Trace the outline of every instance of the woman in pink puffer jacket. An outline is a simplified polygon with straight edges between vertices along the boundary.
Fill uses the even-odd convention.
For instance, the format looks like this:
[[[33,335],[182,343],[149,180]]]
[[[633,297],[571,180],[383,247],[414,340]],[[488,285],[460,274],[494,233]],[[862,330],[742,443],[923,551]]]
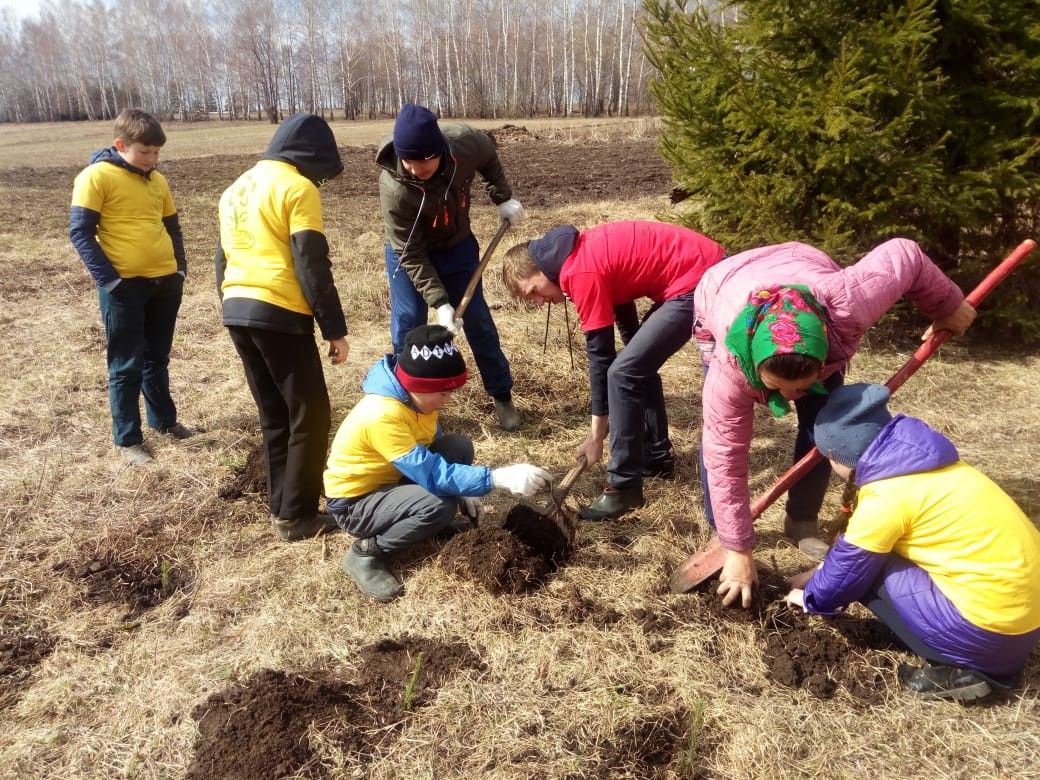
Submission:
[[[749,500],[748,461],[756,402],[765,404],[779,417],[793,400],[799,417],[795,461],[814,447],[813,424],[829,390],[841,385],[846,367],[866,331],[904,295],[933,322],[932,328],[962,335],[976,315],[959,288],[941,272],[913,240],[893,239],[878,246],[854,265],[843,269],[819,249],[795,242],[755,249],[734,256],[708,269],[696,289],[694,334],[704,361],[702,456],[701,478],[707,516],[727,552],[718,590],[727,605],[740,596],[743,606],[748,607],[757,575],[752,553],[755,538]],[[784,532],[797,540],[815,537],[817,517],[830,475],[830,466],[825,460],[790,490]]]

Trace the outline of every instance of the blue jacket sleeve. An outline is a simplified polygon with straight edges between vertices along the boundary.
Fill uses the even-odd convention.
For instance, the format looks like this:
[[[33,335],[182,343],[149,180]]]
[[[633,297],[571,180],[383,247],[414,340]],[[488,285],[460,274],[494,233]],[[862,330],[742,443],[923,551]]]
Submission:
[[[403,456],[393,461],[394,465],[403,476],[437,496],[484,496],[492,490],[491,473],[488,467],[453,463],[422,445],[417,445]]]
[[[120,278],[111,262],[107,257],[97,240],[96,235],[101,216],[99,212],[79,206],[73,206],[70,210],[70,221],[69,236],[82,261],[98,286],[110,289]]]
[[[607,373],[616,356],[614,327],[612,325],[591,331],[586,334],[587,350],[589,363],[588,368],[591,402],[591,414],[595,416],[606,416],[608,412],[607,386],[608,388]]]
[[[183,277],[186,276],[186,258],[182,232],[179,222],[178,214],[175,213],[162,219],[164,226],[172,241],[174,253],[177,265],[177,270]]]
[[[815,572],[804,589],[804,603],[806,611],[810,613],[828,615],[844,609],[853,602],[861,599],[877,581],[890,554],[870,552],[848,542],[840,536],[827,555],[821,568]]]

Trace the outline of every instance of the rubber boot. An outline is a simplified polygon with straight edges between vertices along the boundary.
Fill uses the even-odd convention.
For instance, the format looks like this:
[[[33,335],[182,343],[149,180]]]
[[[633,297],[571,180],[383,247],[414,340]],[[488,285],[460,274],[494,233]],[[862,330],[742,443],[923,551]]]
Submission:
[[[502,399],[494,398],[494,404],[500,427],[507,432],[516,432],[520,427],[521,423],[520,416],[511,399],[510,398]]]
[[[941,698],[959,701],[974,701],[990,694],[993,690],[988,681],[979,673],[967,668],[926,663],[924,666],[918,667],[907,664],[899,664],[898,675],[901,686],[907,691],[924,698]]]
[[[390,602],[403,594],[403,586],[390,570],[388,558],[378,546],[373,538],[355,540],[342,562],[342,569],[355,583],[361,592],[381,602]]]
[[[816,520],[804,521],[795,521],[789,515],[785,516],[783,534],[795,543],[802,553],[813,560],[822,561],[829,549],[829,545],[819,537]]]
[[[607,520],[620,516],[634,508],[643,507],[644,499],[641,484],[623,488],[617,488],[608,484],[604,489],[602,494],[587,507],[578,512],[578,517],[583,520]]]
[[[332,515],[324,513],[319,513],[311,517],[291,519],[273,518],[272,524],[282,540],[290,542],[306,539],[337,530],[339,527]]]

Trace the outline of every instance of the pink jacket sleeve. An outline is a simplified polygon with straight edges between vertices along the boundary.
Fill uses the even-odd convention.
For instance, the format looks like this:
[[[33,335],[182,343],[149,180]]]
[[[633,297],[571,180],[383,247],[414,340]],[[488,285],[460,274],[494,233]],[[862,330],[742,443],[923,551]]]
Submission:
[[[907,239],[892,239],[876,247],[855,264],[814,284],[814,291],[826,308],[833,327],[840,331],[844,341],[854,343],[903,296],[907,297],[916,308],[932,319],[943,317],[955,311],[964,299],[963,293],[928,257],[915,242]]]
[[[705,377],[702,402],[703,412],[702,447],[712,509],[720,542],[725,549],[746,550],[753,548],[755,536],[751,515],[748,480],[749,454],[753,431],[755,394],[741,374],[725,362],[730,359],[725,351],[717,350]]]

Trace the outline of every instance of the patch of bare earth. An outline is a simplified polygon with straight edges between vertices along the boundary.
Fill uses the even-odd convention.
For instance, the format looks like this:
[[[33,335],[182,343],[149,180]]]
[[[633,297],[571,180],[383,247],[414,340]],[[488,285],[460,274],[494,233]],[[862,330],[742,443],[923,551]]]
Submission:
[[[479,657],[466,643],[439,641],[407,635],[397,639],[386,639],[360,648],[358,673],[351,682],[342,668],[315,668],[293,672],[266,669],[227,689],[213,694],[193,709],[191,714],[198,724],[198,736],[187,775],[190,780],[208,780],[214,777],[259,780],[296,775],[318,778],[331,776],[310,744],[309,735],[317,731],[352,762],[361,766],[399,737],[404,721],[415,711],[430,704],[438,689],[462,670],[485,668]]]

